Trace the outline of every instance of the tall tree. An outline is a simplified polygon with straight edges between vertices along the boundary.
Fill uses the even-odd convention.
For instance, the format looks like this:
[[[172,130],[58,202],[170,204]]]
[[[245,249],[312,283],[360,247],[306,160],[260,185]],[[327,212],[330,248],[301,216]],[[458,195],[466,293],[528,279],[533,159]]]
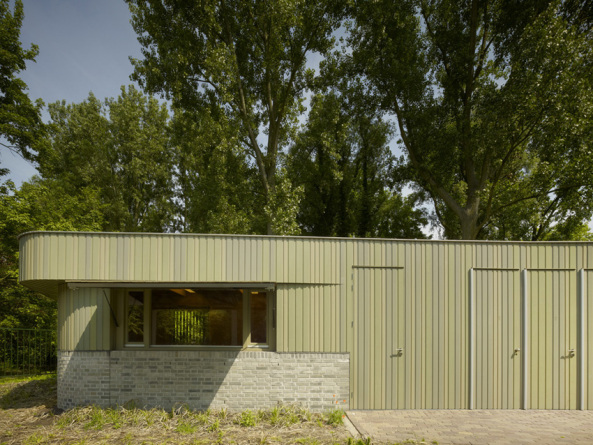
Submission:
[[[22,1],[16,0],[14,4],[14,11],[11,13],[9,0],[0,0],[0,139],[0,145],[19,154],[27,159],[32,160],[37,146],[43,135],[44,128],[40,113],[43,104],[39,99],[36,103],[32,103],[26,92],[27,86],[23,80],[18,77],[19,73],[26,69],[26,60],[35,61],[35,57],[38,53],[38,47],[32,44],[29,50],[23,49],[20,40],[20,31],[24,17]],[[0,169],[0,173],[6,173],[6,169]]]
[[[77,104],[54,103],[49,106],[51,119],[49,144],[44,154],[39,159],[39,170],[43,178],[58,180],[70,194],[76,195],[78,190],[91,186],[98,189],[103,203],[104,230],[117,231],[164,231],[172,228],[174,211],[173,156],[170,140],[168,110],[154,98],[149,98],[131,86],[126,89],[122,87],[120,96],[115,99],[108,99],[103,103],[90,94],[87,100]]]
[[[354,61],[365,74],[386,112],[394,114],[413,178],[428,194],[447,237],[470,239],[501,235],[501,224],[531,206],[545,227],[538,232],[542,235],[555,224],[563,224],[578,208],[582,219],[592,215],[590,160],[592,88],[591,64],[593,59],[590,31],[582,26],[573,26],[564,18],[562,4],[554,1],[511,2],[504,0],[406,0],[396,1],[357,1],[356,22],[350,35]]]
[[[257,167],[262,193],[265,198],[267,213],[267,232],[271,233],[283,217],[277,213],[294,211],[294,195],[288,198],[289,206],[283,206],[284,199],[275,196],[281,154],[289,139],[309,80],[314,73],[306,69],[307,57],[313,53],[326,54],[333,46],[332,33],[338,28],[345,4],[340,0],[315,1],[309,0],[292,0],[279,2],[271,0],[204,0],[200,4],[178,0],[127,0],[132,14],[132,23],[143,48],[144,60],[133,60],[135,71],[133,76],[149,93],[163,93],[177,108],[198,112],[218,103],[231,120],[237,122],[240,142]],[[281,195],[292,192],[284,176]]]
[[[391,127],[381,120],[376,110],[359,95],[360,90],[356,88],[345,95],[333,90],[314,96],[307,124],[297,138],[290,152],[290,171],[294,183],[304,186],[304,193],[298,220],[305,233],[320,236],[341,236],[423,238],[421,226],[427,222],[421,210],[415,209],[415,196],[403,198],[391,178],[394,159],[387,144],[391,135]]]

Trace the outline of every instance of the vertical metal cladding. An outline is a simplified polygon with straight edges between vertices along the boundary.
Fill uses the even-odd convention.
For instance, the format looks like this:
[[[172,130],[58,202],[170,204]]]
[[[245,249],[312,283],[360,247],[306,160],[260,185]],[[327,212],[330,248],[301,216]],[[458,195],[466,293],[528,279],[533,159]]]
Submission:
[[[59,286],[57,302],[58,302],[58,349],[64,351],[97,351],[110,349],[110,329],[112,321],[107,298],[110,298],[110,289],[86,288],[72,289],[64,284]]]
[[[131,287],[149,287],[153,282],[206,283],[273,283],[276,287],[277,350],[281,352],[350,352],[351,405],[352,409],[515,409],[593,409],[593,312],[593,245],[589,243],[509,243],[301,238],[252,236],[52,233],[33,233],[21,237],[21,281],[30,287],[59,297],[60,350],[109,350],[110,313],[101,289],[83,288],[72,290],[61,282],[78,281],[130,283]]]
[[[467,318],[467,297],[465,291],[466,278],[458,261],[465,253],[462,246],[448,246],[444,243],[378,243],[359,242],[354,268],[354,343],[351,350],[353,367],[352,371],[353,405],[361,409],[408,409],[467,408],[467,326],[463,323]]]

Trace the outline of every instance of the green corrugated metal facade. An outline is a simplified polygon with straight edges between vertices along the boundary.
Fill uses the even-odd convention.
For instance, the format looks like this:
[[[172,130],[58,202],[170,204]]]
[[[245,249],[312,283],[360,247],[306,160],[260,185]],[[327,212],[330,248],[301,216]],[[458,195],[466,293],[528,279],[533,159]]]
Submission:
[[[117,294],[108,290],[116,286],[147,288],[159,283],[180,283],[196,285],[245,283],[273,285],[276,292],[276,350],[280,352],[350,352],[351,409],[593,409],[593,243],[532,243],[380,240],[261,236],[35,232],[21,236],[21,283],[58,299],[61,349],[103,350],[117,347],[107,301]],[[75,296],[70,289],[80,287]]]

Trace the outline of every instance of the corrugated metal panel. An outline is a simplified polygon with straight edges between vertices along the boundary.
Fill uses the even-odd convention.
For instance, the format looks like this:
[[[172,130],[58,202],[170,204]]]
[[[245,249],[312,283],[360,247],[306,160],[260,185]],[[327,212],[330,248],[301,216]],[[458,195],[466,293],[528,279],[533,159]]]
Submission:
[[[276,292],[278,320],[277,337],[277,350],[283,352],[345,352],[342,348],[341,329],[343,322],[339,308],[339,301],[340,286],[308,285],[279,285]]]
[[[577,377],[576,354],[577,339],[576,296],[576,271],[540,271],[530,270],[529,275],[529,324],[528,328],[529,344],[529,394],[528,407],[532,409],[577,409]],[[539,252],[541,261],[545,255],[553,252]]]
[[[462,271],[451,258],[458,252],[450,251],[442,244],[433,245],[413,243],[386,246],[381,244],[357,244],[358,250],[354,267],[354,343],[352,347],[352,386],[354,390],[352,406],[358,409],[446,409],[467,407],[466,390],[466,373],[462,358],[466,353],[467,336],[462,324],[456,325],[456,317],[462,318],[466,302],[458,285],[463,280],[455,275]]]
[[[21,240],[21,247],[25,261],[21,270],[21,281],[25,283],[41,280],[68,280],[146,282],[267,282],[271,281],[298,284],[339,284],[339,243],[315,239],[272,238],[221,236],[172,236],[148,234],[100,234],[58,233],[48,232],[25,235]]]
[[[90,288],[72,289],[62,284],[59,288],[58,303],[58,349],[63,350],[85,350],[90,351],[110,349],[110,313],[105,294],[109,299],[109,289]]]
[[[578,328],[577,270],[593,267],[588,261],[593,257],[592,244],[488,243],[191,235],[35,233],[21,237],[21,280],[32,288],[50,293],[66,280],[142,282],[260,282],[277,284],[277,350],[288,352],[351,352],[351,408],[398,408],[468,408],[471,400],[476,408],[519,408],[522,402],[520,395],[525,390],[529,408],[576,408],[582,386],[584,408],[593,409],[593,386],[588,380],[593,371],[593,327],[593,274],[586,272],[583,279],[584,337],[579,344]],[[109,319],[97,289],[79,289],[76,295],[65,287],[60,298],[60,342],[69,348],[108,348]],[[101,311],[104,338],[98,339],[87,333],[94,330]],[[523,338],[527,343],[527,353],[518,360],[512,353]],[[582,359],[583,373],[577,371],[577,359],[568,352],[571,348]],[[521,360],[525,360],[526,385],[522,385]],[[521,273],[526,277],[526,295],[521,289]],[[470,322],[470,296],[475,301]],[[474,278],[473,291],[469,287],[470,272]],[[528,309],[526,314],[521,313],[523,302]]]
[[[476,373],[474,401],[474,407],[478,409],[521,409],[521,403],[521,294],[519,269],[515,270],[475,270],[476,333],[474,357]]]

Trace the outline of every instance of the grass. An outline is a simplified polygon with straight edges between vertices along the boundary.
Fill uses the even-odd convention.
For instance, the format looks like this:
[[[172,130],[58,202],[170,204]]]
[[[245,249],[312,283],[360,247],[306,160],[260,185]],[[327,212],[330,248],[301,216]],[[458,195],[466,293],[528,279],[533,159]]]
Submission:
[[[32,377],[0,377],[0,445],[27,444],[183,444],[191,445],[222,444],[284,444],[325,445],[329,444],[352,445],[379,445],[370,439],[355,439],[350,437],[343,423],[345,414],[341,409],[332,409],[322,414],[311,412],[299,406],[280,405],[268,410],[247,410],[237,413],[230,412],[225,409],[217,410],[194,411],[182,404],[169,411],[158,409],[142,409],[134,403],[112,408],[80,407],[62,412],[56,409],[56,374]],[[409,441],[404,443],[426,443],[423,441]]]
[[[329,411],[323,414],[310,412],[298,406],[277,406],[268,410],[247,410],[237,413],[230,412],[225,409],[217,410],[194,411],[182,404],[169,411],[158,409],[141,409],[133,403],[113,408],[81,407],[62,412],[56,409],[56,374],[33,377],[12,377],[0,379],[0,444],[113,444],[210,444],[214,443],[227,444],[281,444],[285,443],[322,444],[346,444],[349,435],[341,422],[341,411]]]

